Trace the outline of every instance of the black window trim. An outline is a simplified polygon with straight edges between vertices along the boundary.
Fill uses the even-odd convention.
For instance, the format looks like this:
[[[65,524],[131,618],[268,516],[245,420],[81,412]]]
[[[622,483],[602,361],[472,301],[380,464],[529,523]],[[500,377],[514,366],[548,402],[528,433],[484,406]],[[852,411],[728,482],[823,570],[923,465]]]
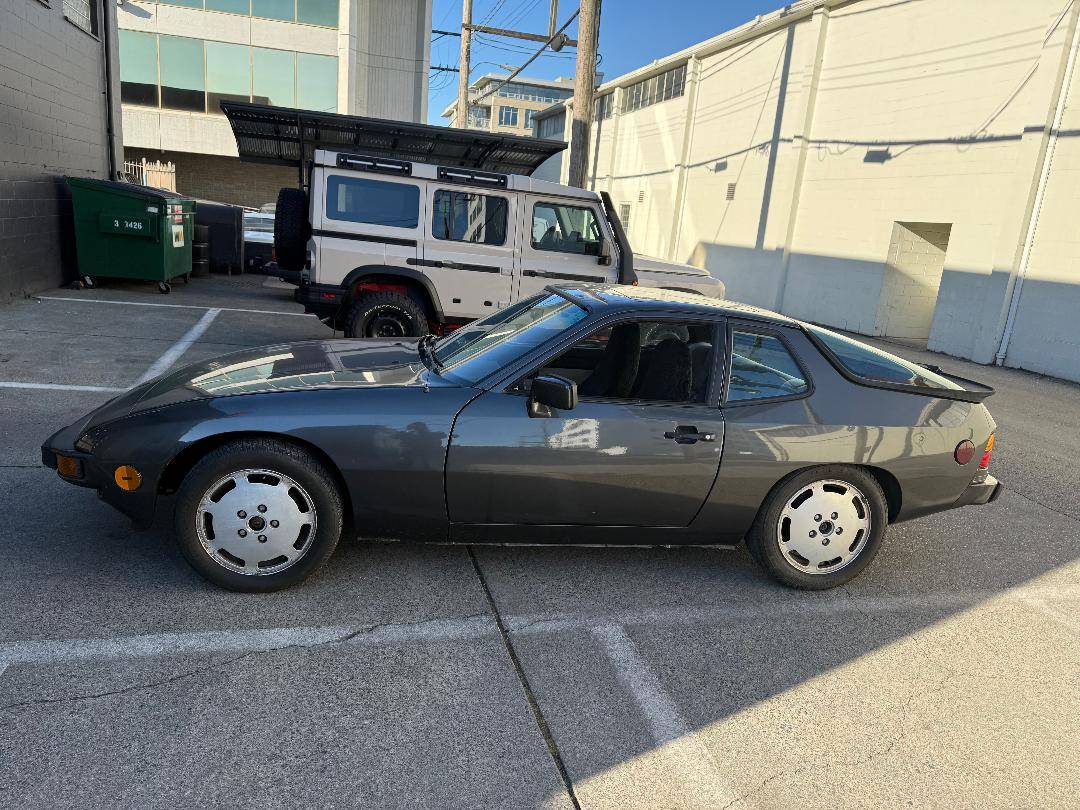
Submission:
[[[712,327],[714,344],[713,363],[708,391],[704,402],[673,402],[669,400],[648,400],[631,398],[580,397],[580,401],[593,403],[662,406],[680,408],[705,408],[720,409],[720,388],[724,386],[728,339],[723,318],[713,316],[675,311],[663,311],[645,312],[630,310],[604,314],[597,318],[586,318],[577,324],[564,339],[539,346],[523,358],[479,381],[476,386],[489,391],[499,390],[503,393],[516,396],[526,396],[525,391],[515,390],[525,378],[593,332],[628,321],[674,321],[705,324]],[[490,380],[494,382],[490,386],[485,384]]]
[[[774,328],[757,322],[729,319],[727,328],[725,362],[721,408],[723,409],[800,400],[812,396],[815,390],[815,383],[806,364],[781,327]],[[732,401],[728,400],[732,364],[730,359],[734,344],[734,331],[775,337],[780,340],[799,368],[807,385],[807,390],[801,393]]]
[[[444,241],[467,245],[477,245],[491,247],[506,247],[508,238],[511,220],[511,211],[510,198],[504,195],[487,193],[479,191],[455,189],[448,189],[436,187],[432,190],[431,203],[431,216],[429,222],[429,230],[432,238],[439,241]],[[500,243],[477,242],[467,240],[439,237],[434,233],[436,196],[441,192],[455,194],[465,194],[502,200],[506,203],[505,212],[505,220],[503,226],[503,239]]]
[[[352,226],[366,228],[371,227],[384,228],[415,233],[420,229],[423,216],[423,184],[404,177],[392,179],[374,178],[346,174],[340,172],[327,172],[324,184],[323,201],[323,215],[326,220],[335,223],[345,223]],[[403,186],[417,190],[417,220],[415,225],[408,226],[396,225],[339,218],[331,213],[330,206],[330,182],[335,179]],[[326,231],[332,231],[336,234],[343,233],[335,229],[322,229]],[[364,239],[365,235],[356,233],[355,238]],[[387,241],[386,237],[370,241]],[[408,242],[415,244],[416,239],[412,239]]]

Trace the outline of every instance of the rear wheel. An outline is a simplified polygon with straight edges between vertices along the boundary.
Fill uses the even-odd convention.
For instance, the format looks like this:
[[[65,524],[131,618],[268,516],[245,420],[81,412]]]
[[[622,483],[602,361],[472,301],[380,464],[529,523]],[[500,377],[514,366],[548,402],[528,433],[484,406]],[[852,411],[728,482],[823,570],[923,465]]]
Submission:
[[[407,296],[391,292],[378,292],[361,295],[349,308],[344,319],[344,335],[351,338],[384,338],[417,337],[428,332],[426,315],[421,305]]]
[[[220,586],[235,591],[263,592],[278,590],[301,582],[321,567],[333,553],[342,531],[342,499],[332,478],[321,463],[305,451],[286,442],[270,439],[249,439],[229,443],[209,453],[185,476],[176,501],[175,524],[179,546],[186,559],[203,577]]]
[[[887,501],[877,481],[863,469],[845,466],[827,466],[813,468],[794,474],[777,486],[763,505],[746,542],[752,555],[772,577],[786,585],[801,589],[820,590],[839,586],[853,579],[872,562],[878,551],[888,522]]]

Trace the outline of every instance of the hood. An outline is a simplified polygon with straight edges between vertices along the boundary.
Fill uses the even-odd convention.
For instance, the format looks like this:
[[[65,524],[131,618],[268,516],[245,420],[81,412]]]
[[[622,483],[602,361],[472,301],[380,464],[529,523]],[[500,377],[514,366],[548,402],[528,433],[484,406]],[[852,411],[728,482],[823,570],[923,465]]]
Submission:
[[[149,410],[189,400],[233,395],[318,388],[366,388],[380,386],[408,387],[415,386],[445,386],[449,384],[439,376],[429,373],[418,352],[416,340],[344,340],[310,341],[267,346],[235,352],[185,367],[132,389],[93,413],[87,428],[140,411]]]
[[[634,268],[638,273],[643,271],[697,276],[710,276],[705,269],[686,264],[666,261],[655,257],[646,256],[639,254],[634,254]]]

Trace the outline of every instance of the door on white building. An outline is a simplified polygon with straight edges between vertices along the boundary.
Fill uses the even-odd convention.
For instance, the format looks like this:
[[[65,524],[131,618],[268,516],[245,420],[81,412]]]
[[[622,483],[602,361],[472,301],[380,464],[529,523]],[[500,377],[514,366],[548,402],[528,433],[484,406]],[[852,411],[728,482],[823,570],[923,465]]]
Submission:
[[[617,283],[617,268],[603,257],[612,255],[613,247],[608,241],[601,223],[601,212],[587,201],[573,201],[530,196],[525,201],[521,256],[517,293],[518,298],[535,294],[549,284],[575,282]]]
[[[876,334],[923,343],[928,340],[941,283],[952,223],[898,222],[894,225],[876,319]]]

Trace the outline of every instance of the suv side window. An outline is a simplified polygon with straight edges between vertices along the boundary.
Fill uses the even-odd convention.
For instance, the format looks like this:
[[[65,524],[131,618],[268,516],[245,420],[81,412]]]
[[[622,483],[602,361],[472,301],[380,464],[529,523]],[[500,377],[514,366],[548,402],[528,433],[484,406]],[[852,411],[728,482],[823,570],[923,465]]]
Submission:
[[[506,240],[508,201],[502,197],[458,191],[435,190],[432,216],[432,236],[437,239],[492,245],[504,245]]]
[[[551,202],[539,202],[534,205],[531,244],[534,250],[600,256],[603,241],[600,228],[592,208],[567,205]]]
[[[536,374],[553,374],[574,380],[583,399],[616,399],[679,403],[705,403],[714,362],[714,327],[710,323],[666,321],[630,321],[603,328],[580,340],[557,357],[547,362]]]
[[[809,389],[805,373],[779,336],[735,329],[732,333],[732,343],[730,369],[726,401],[730,403],[794,396],[806,393]]]
[[[326,197],[326,216],[332,219],[399,228],[416,228],[419,221],[420,188],[414,185],[338,175],[332,175],[327,178]]]

